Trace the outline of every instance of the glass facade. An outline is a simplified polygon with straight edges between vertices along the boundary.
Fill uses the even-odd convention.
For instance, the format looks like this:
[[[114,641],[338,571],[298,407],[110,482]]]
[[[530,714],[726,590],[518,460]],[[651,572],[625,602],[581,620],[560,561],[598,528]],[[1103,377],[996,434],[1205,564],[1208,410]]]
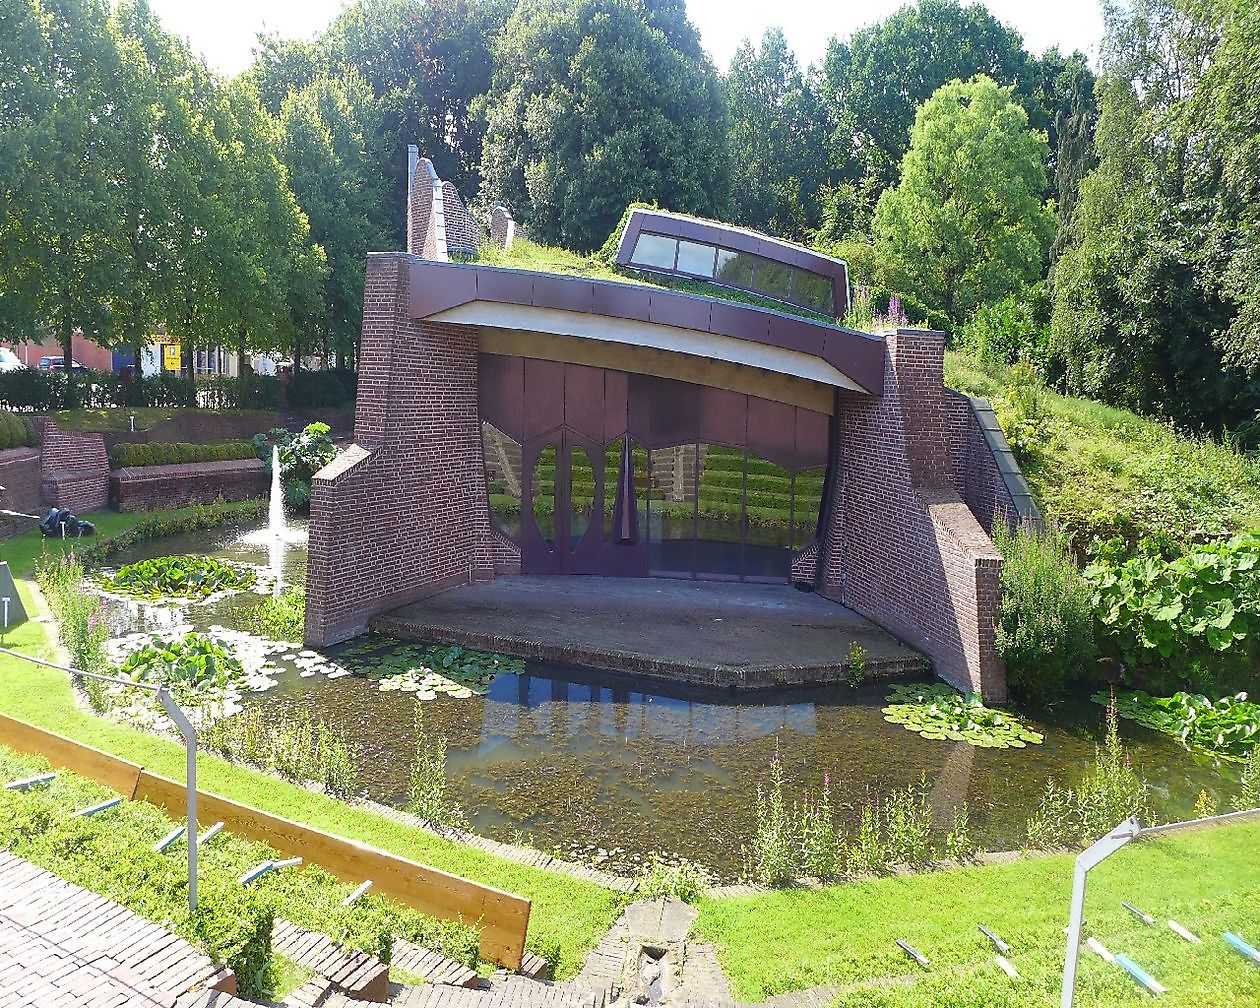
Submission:
[[[631,264],[693,277],[712,279],[729,286],[762,294],[788,304],[795,304],[830,316],[834,311],[834,285],[829,277],[760,256],[684,239],[678,239],[644,231],[640,233],[631,256]]]
[[[491,519],[495,528],[513,540],[519,540],[521,533],[522,457],[521,444],[490,423],[482,423],[483,444]]]

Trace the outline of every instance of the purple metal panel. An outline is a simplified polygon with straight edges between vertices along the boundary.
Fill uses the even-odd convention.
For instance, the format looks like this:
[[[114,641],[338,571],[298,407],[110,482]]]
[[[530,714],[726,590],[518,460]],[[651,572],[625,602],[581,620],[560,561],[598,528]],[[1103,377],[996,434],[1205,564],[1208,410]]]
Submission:
[[[771,314],[760,310],[715,301],[711,306],[710,325],[711,332],[766,344],[771,342],[769,337]]]
[[[524,441],[524,360],[519,357],[490,354],[481,354],[479,360],[479,407],[481,419],[492,424],[519,442]]]
[[[828,464],[830,453],[829,441],[830,435],[830,419],[828,415],[799,407],[796,410],[796,470],[823,467]]]
[[[612,317],[645,321],[649,320],[652,289],[643,286],[603,282],[594,282],[592,286],[593,300],[591,309],[594,313]]]
[[[590,313],[593,308],[592,280],[582,278],[570,278],[542,274],[536,277],[533,286],[533,306]]]
[[[634,376],[641,381],[632,381],[631,396],[641,395],[647,404],[649,431],[644,443],[652,449],[698,441],[700,402],[698,386],[677,380],[644,376]]]
[[[520,305],[529,305],[533,303],[533,285],[539,275],[531,272],[478,267],[478,299],[487,301]]]
[[[795,468],[795,407],[750,396],[746,398],[748,403],[748,432],[747,445],[750,453],[769,460],[789,470]]]
[[[561,426],[564,421],[564,364],[526,358],[524,362],[524,384],[525,394],[523,416],[523,441],[530,441]]]
[[[697,427],[697,441],[707,443],[715,443],[739,447],[744,445],[749,434],[748,413],[748,395],[710,387],[692,386],[699,404],[699,413]]]
[[[480,270],[476,267],[447,264],[413,259],[410,263],[410,314],[413,319],[422,319],[477,299],[477,287]]]
[[[882,396],[887,350],[883,339],[845,329],[825,328],[823,332],[824,339],[821,356],[843,373],[847,375],[874,396]]]
[[[824,328],[807,321],[779,315],[769,315],[768,342],[777,346],[815,356],[822,356],[825,343]]]
[[[571,364],[565,365],[563,407],[564,424],[569,429],[593,441],[603,442],[604,416],[604,369]]]
[[[653,290],[651,295],[650,314],[649,321],[655,324],[668,325],[702,331],[709,331],[711,302],[705,299],[666,291]]]
[[[606,370],[604,374],[604,415],[603,442],[608,443],[629,431],[629,399],[628,376],[625,372]]]

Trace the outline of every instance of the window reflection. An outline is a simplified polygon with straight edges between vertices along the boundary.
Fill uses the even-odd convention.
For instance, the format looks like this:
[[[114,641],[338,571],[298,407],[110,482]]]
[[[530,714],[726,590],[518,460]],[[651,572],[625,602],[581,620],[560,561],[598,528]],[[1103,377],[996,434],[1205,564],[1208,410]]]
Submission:
[[[652,450],[649,460],[649,570],[653,573],[689,576],[693,569],[692,559],[696,513],[695,503],[696,447],[693,443]]]
[[[555,484],[556,450],[555,445],[547,445],[540,452],[535,467],[533,478],[531,510],[538,529],[548,548],[555,551]]]
[[[521,532],[522,468],[521,445],[493,424],[482,422],[483,447],[489,504],[492,523],[500,532],[514,540],[519,540]]]
[[[575,551],[591,523],[595,489],[594,473],[591,460],[585,449],[579,446],[570,446],[570,478],[571,516],[569,524],[569,552]]]
[[[709,278],[714,277],[714,263],[716,250],[713,246],[680,239],[678,245],[677,271]]]
[[[744,574],[746,578],[756,580],[783,580],[789,577],[792,550],[791,537],[793,506],[793,475],[790,470],[766,459],[750,454],[748,460],[746,507],[747,525]]]
[[[754,286],[763,293],[784,301],[790,301],[792,297],[792,268],[785,264],[758,257],[754,277]]]
[[[833,286],[831,279],[805,270],[797,269],[794,276],[793,299],[798,303],[818,311],[830,314],[834,309]]]
[[[826,467],[817,467],[798,471],[794,478],[794,505],[792,539],[792,548],[799,550],[804,548],[817,538],[820,512],[826,475]]]
[[[640,234],[631,258],[632,263],[671,270],[675,268],[677,240],[645,232]]]

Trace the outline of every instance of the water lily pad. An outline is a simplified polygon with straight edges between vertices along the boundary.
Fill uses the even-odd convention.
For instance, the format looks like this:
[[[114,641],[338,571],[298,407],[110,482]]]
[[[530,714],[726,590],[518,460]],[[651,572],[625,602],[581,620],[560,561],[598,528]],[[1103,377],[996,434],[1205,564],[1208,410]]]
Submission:
[[[1000,709],[986,707],[977,695],[963,695],[944,684],[899,684],[892,687],[882,712],[885,721],[902,725],[929,740],[961,741],[979,748],[1022,748],[1043,742],[1043,736],[1027,727],[1013,715]]]

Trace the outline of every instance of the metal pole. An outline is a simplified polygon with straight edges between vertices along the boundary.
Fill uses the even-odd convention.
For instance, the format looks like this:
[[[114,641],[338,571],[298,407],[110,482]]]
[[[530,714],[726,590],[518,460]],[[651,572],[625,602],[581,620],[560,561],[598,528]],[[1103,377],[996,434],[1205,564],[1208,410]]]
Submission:
[[[197,907],[197,796],[196,773],[197,738],[196,729],[173,699],[168,688],[164,686],[157,691],[158,699],[172,721],[179,729],[185,740],[187,768],[186,796],[186,807],[188,862],[188,903],[190,914],[195,914]]]

